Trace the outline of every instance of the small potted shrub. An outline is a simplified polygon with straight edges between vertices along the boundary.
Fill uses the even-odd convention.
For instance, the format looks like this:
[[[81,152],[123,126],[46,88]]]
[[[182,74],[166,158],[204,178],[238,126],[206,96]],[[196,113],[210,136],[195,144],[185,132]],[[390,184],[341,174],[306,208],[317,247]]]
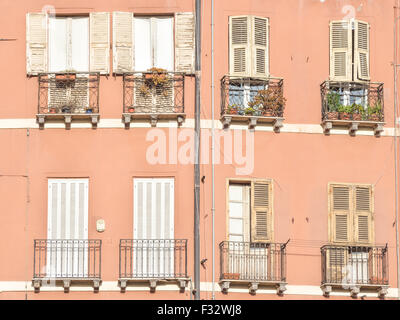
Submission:
[[[368,119],[371,121],[373,121],[377,122],[381,121],[382,113],[382,107],[379,101],[374,107],[370,107],[370,105],[367,110],[368,115]]]
[[[235,104],[231,104],[233,105],[229,105],[226,112],[228,114],[237,114],[238,112],[238,106]]]
[[[364,115],[364,106],[360,104],[353,103],[351,107],[352,107],[352,119],[358,121],[362,120]]]
[[[343,120],[350,120],[352,111],[352,107],[350,106],[341,105],[338,109],[340,119]]]
[[[286,102],[286,98],[283,97],[282,91],[274,89],[272,86],[267,89],[263,90],[259,90],[253,100],[248,103],[248,106],[252,108],[254,113],[254,110],[258,108],[262,112],[264,116],[280,116],[284,109]]]
[[[327,98],[327,110],[326,115],[325,117],[329,120],[336,120],[340,117],[339,116],[338,110],[341,105],[340,100],[340,94],[334,91],[330,91],[327,95],[326,100]]]
[[[255,109],[251,107],[246,108],[244,111],[246,116],[247,115],[253,115],[255,113]]]

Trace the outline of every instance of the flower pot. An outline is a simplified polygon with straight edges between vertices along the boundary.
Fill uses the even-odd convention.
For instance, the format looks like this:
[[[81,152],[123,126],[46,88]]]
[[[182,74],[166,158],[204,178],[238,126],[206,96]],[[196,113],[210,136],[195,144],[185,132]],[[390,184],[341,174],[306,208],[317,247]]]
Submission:
[[[339,117],[339,113],[337,112],[327,112],[326,115],[326,119],[331,120],[337,120]]]
[[[244,110],[239,110],[238,113],[240,115],[244,115],[245,114]]]
[[[388,283],[388,279],[386,277],[378,276],[372,276],[369,281],[370,281],[371,284],[386,284]]]
[[[93,113],[93,109],[92,108],[88,108],[87,110],[86,108],[86,113]]]
[[[56,112],[56,108],[52,107],[54,108],[50,108],[50,113],[55,114]]]
[[[76,79],[76,74],[56,74],[56,81],[75,81]]]
[[[273,111],[271,110],[266,110],[263,112],[263,116],[265,116],[269,117],[273,116]]]
[[[236,110],[229,110],[228,114],[233,114],[234,115],[238,113],[238,111]]]
[[[380,121],[380,116],[377,114],[372,114],[369,116],[369,120],[371,121],[375,121],[376,122]]]
[[[339,115],[341,120],[350,120],[351,116],[350,113],[344,112],[340,112]]]
[[[133,107],[129,107],[128,110],[128,112],[132,113],[133,111],[134,113],[134,108]]]
[[[362,120],[362,115],[358,113],[354,113],[352,116],[353,120],[360,121]]]
[[[71,108],[67,106],[65,106],[62,108],[62,112],[65,113],[71,113]]]
[[[240,278],[240,273],[223,273],[223,279],[239,280]]]

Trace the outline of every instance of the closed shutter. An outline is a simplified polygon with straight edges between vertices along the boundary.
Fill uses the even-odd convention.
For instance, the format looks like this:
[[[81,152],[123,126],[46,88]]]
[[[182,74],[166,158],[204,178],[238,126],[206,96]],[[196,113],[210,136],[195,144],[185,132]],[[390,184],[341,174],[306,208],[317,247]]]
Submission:
[[[355,63],[354,74],[357,74],[357,78],[360,80],[370,80],[369,55],[370,57],[370,33],[369,35],[370,26],[367,22],[355,21],[355,50],[354,57]]]
[[[186,12],[184,13],[176,13],[175,16],[175,69],[177,72],[194,73],[195,57],[195,18],[193,12]]]
[[[351,189],[349,186],[339,185],[330,185],[329,190],[329,194],[330,222],[331,226],[330,231],[330,241],[337,242],[346,242],[350,241],[349,236],[351,233],[349,229],[350,227],[350,219],[351,197]]]
[[[257,180],[252,182],[251,187],[251,242],[261,242],[268,241],[272,239],[272,206],[271,200],[272,196],[272,189],[270,181]]]
[[[251,72],[251,21],[249,16],[234,16],[229,18],[229,25],[230,31],[229,35],[230,53],[229,59],[230,73],[232,75],[249,76]]]
[[[355,186],[355,211],[354,226],[355,224],[354,233],[354,238],[356,242],[363,243],[371,243],[372,237],[372,224],[372,186]]]
[[[120,74],[126,72],[132,72],[134,64],[134,26],[133,13],[129,12],[113,12],[113,73]]]
[[[330,79],[338,81],[352,81],[352,33],[350,21],[332,21],[330,24]]]
[[[27,74],[32,75],[37,75],[38,73],[42,73],[47,72],[47,52],[48,42],[47,38],[48,18],[47,14],[41,13],[26,13],[26,62]]]
[[[253,57],[252,62],[253,60],[253,75],[256,76],[269,77],[269,22],[268,18],[253,17],[253,25],[252,23],[253,35],[252,39],[253,41],[253,48],[252,46]]]
[[[98,12],[94,13],[90,13],[90,72],[100,72],[100,74],[109,74],[109,54],[110,46],[109,23],[109,13],[105,12]]]

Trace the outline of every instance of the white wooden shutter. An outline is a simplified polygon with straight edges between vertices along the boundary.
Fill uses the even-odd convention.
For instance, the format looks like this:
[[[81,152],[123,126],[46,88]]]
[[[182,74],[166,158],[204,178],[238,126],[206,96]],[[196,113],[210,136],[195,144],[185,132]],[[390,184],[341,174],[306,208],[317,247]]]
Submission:
[[[177,72],[194,73],[195,65],[195,17],[193,12],[185,12],[183,13],[176,13],[175,16],[175,69]]]
[[[372,186],[355,186],[355,201],[354,230],[354,238],[356,242],[363,243],[373,243],[373,220],[372,222],[373,216]]]
[[[330,24],[330,79],[338,81],[352,81],[352,30],[350,21],[339,20],[341,21],[331,21]]]
[[[354,59],[355,61],[354,74],[357,75],[357,79],[362,80],[370,80],[370,68],[369,64],[370,58],[370,27],[369,23],[361,21],[355,21],[355,37],[354,44],[355,42]]]
[[[272,205],[271,201],[272,197],[272,192],[271,183],[267,181],[260,180],[252,181],[251,198],[251,242],[262,242],[272,240]]]
[[[48,42],[47,38],[48,18],[47,14],[41,13],[26,13],[26,62],[27,74],[32,75],[36,75],[39,73],[47,72],[47,52]]]
[[[117,74],[121,74],[125,72],[132,72],[134,64],[134,21],[132,12],[113,12],[113,72]]]
[[[252,75],[254,76],[269,77],[269,19],[260,17],[252,17],[252,50]]]
[[[110,45],[109,22],[109,13],[105,12],[98,12],[94,13],[90,13],[90,72],[99,72],[102,74],[109,74],[109,57]]]
[[[350,236],[351,232],[350,230],[351,199],[351,187],[344,185],[329,185],[329,198],[330,220],[330,241],[335,242],[346,242],[350,241]]]
[[[230,75],[245,76],[249,76],[251,72],[251,20],[249,16],[230,16],[229,19],[229,69]]]

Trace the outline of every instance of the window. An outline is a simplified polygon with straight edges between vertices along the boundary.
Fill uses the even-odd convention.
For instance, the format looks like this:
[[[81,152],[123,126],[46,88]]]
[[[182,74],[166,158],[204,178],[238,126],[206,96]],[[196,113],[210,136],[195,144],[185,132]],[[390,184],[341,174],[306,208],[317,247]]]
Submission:
[[[49,17],[49,71],[52,72],[74,71],[81,72],[89,72],[89,17]]]
[[[373,219],[373,190],[371,185],[358,185],[336,184],[329,184],[329,235],[330,241],[336,243],[369,244],[373,243],[374,228]]]
[[[109,23],[109,13],[103,12],[90,13],[88,17],[69,17],[49,16],[44,13],[28,13],[26,17],[27,31],[26,35],[27,43],[27,73],[30,75],[36,75],[40,73],[69,71],[98,72],[105,74],[109,74],[109,50],[110,46]]]
[[[272,194],[272,182],[267,180],[254,180],[247,183],[241,183],[229,182],[228,193],[228,217],[229,221],[228,225],[228,236],[230,241],[251,242],[259,242],[272,241],[273,235]]]
[[[269,22],[268,18],[252,16],[233,16],[229,18],[230,31],[229,36],[230,57],[229,58],[229,69],[230,75],[236,75],[254,77],[269,77]]]
[[[332,21],[330,24],[330,76],[331,80],[344,81],[360,81],[370,80],[369,61],[370,36],[369,31],[370,27],[367,22],[356,20],[350,20],[348,21],[343,20],[339,21]]]
[[[195,22],[193,12],[177,13],[173,16],[136,16],[131,12],[113,12],[113,72],[119,74],[127,72],[143,72],[153,67],[165,69],[169,71],[192,73],[194,72],[194,30]]]

